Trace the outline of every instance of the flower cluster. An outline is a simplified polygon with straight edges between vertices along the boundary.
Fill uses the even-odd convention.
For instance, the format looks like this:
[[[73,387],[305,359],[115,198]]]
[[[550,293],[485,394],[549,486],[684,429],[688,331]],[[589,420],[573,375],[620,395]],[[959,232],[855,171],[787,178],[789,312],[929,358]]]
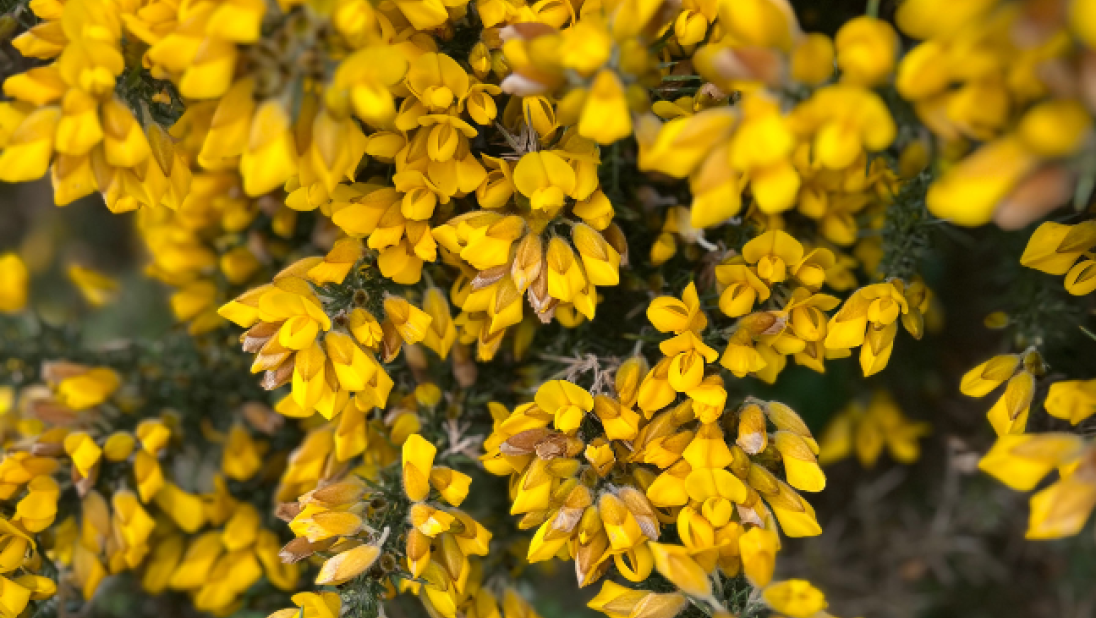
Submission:
[[[112,369],[57,361],[42,368],[43,385],[23,389],[12,413],[19,417],[5,437],[11,444],[0,464],[0,500],[14,515],[0,520],[3,536],[4,607],[18,616],[31,600],[47,600],[56,593],[59,581],[38,575],[44,564],[67,570],[63,584],[73,586],[84,599],[91,599],[107,575],[141,570],[140,586],[151,595],[171,589],[189,594],[196,609],[223,613],[238,605],[239,598],[261,578],[283,590],[293,590],[298,584],[298,567],[279,560],[280,536],[265,525],[257,507],[230,492],[229,483],[255,483],[262,464],[260,454],[270,446],[246,426],[275,414],[257,402],[249,405],[226,435],[215,436],[211,427],[208,439],[223,442],[220,466],[212,476],[210,492],[192,492],[180,487],[174,468],[186,462],[188,455],[177,447],[184,433],[181,417],[171,411],[138,420],[131,430],[103,431],[104,423],[127,424],[119,415],[133,414],[142,394],[125,392],[122,377]],[[74,500],[80,505],[76,513],[62,513],[62,501]]]
[[[686,593],[720,608],[708,585],[707,574],[717,570],[732,577],[742,572],[758,587],[769,583],[780,544],[776,522],[788,536],[812,536],[821,532],[811,507],[796,491],[822,491],[826,481],[816,460],[818,446],[800,417],[784,404],[747,399],[737,410],[726,408],[727,393],[719,373],[706,370],[719,356],[700,339],[707,322],[691,285],[682,300],[662,297],[653,302],[648,312],[657,329],[676,334],[659,346],[666,356],[649,370],[643,357],[633,357],[618,366],[611,389],[599,382],[592,392],[566,380],[548,381],[538,389],[533,402],[520,405],[508,414],[498,409],[492,434],[485,443],[484,465],[491,473],[511,476],[511,514],[521,515],[520,529],[538,528],[526,556],[531,563],[558,557],[574,559],[579,586],[598,582],[612,563],[626,580],[644,583],[656,568]],[[609,581],[591,606],[611,614],[606,598],[616,597],[619,587]],[[674,526],[681,545],[658,544],[664,526]],[[671,598],[661,598],[657,603],[679,604]]]
[[[573,560],[578,587],[603,584],[589,606],[613,618],[671,618],[684,612],[753,615],[759,603],[788,618],[828,618],[826,598],[804,579],[773,582],[782,538],[819,535],[824,521],[800,492],[822,492],[828,480],[820,467],[854,454],[863,466],[914,464],[931,425],[905,416],[893,396],[900,337],[931,338],[941,317],[933,291],[947,290],[933,244],[947,224],[1033,230],[1019,265],[1064,278],[1062,299],[1034,292],[1021,309],[990,321],[1017,336],[962,378],[958,391],[978,398],[1004,388],[987,415],[998,438],[980,466],[1013,488],[1030,491],[1056,468],[1060,479],[1032,498],[1031,539],[1078,533],[1096,502],[1096,447],[1076,427],[1096,411],[1096,380],[1049,368],[1066,358],[1048,332],[1081,325],[1096,287],[1096,230],[1090,205],[1096,173],[1096,4],[1091,0],[904,0],[887,16],[876,1],[826,34],[805,31],[788,0],[474,0],[13,0],[0,29],[25,61],[4,64],[0,117],[0,182],[25,182],[48,176],[58,206],[97,195],[111,213],[129,213],[147,254],[144,275],[164,284],[179,334],[146,346],[52,346],[37,279],[51,276],[31,244],[0,255],[0,345],[10,325],[35,344],[0,357],[0,617],[34,615],[69,585],[89,602],[108,576],[128,572],[148,594],[183,593],[197,610],[218,615],[274,609],[273,617],[383,616],[382,604],[408,591],[436,618],[536,617],[519,563]],[[100,272],[76,248],[64,271],[92,309],[126,298],[125,279]],[[818,381],[832,398],[775,394],[786,372]],[[239,327],[252,378],[225,348],[229,322]],[[835,388],[856,348],[864,387]],[[505,494],[513,527],[474,495]],[[827,407],[838,411],[819,445],[807,424],[822,426]]]
[[[875,391],[866,405],[855,401],[833,418],[821,437],[818,458],[819,464],[828,465],[855,454],[859,462],[866,468],[874,467],[885,449],[895,461],[908,464],[917,461],[920,456],[919,440],[932,432],[929,423],[913,421],[906,417],[888,391]]]

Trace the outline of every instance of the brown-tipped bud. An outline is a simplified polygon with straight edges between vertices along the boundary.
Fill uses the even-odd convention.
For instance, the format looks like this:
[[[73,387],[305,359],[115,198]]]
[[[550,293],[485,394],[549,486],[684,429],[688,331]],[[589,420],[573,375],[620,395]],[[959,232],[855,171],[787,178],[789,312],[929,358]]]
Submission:
[[[870,348],[873,353],[877,355],[881,353],[886,347],[892,344],[897,333],[897,323],[886,324],[879,327],[869,324],[866,334],[864,345]]]
[[[633,487],[623,487],[617,494],[627,508],[635,518],[644,534],[652,541],[657,541],[659,537],[659,524],[656,512],[643,492]]]
[[[629,262],[629,251],[626,237],[620,227],[616,223],[612,223],[600,232],[609,245],[615,249],[620,256],[620,267],[628,266]]]
[[[275,508],[275,516],[279,519],[286,522],[292,521],[300,512],[302,508],[300,504],[296,502],[291,502],[289,503],[279,503]]]
[[[387,319],[382,322],[382,356],[383,362],[388,363],[395,359],[399,354],[403,343],[403,339],[395,325],[391,320]]]
[[[480,290],[495,284],[510,272],[510,265],[506,264],[489,268],[479,272],[471,281],[470,285],[473,290]]]
[[[1046,366],[1040,353],[1034,349],[1024,354],[1023,361],[1024,369],[1035,377],[1043,377],[1046,372]]]
[[[404,346],[405,358],[408,366],[411,371],[417,383],[430,382],[430,376],[428,372],[429,366],[429,361],[426,354],[424,346],[417,344]]]
[[[549,474],[555,477],[564,479],[574,477],[580,466],[580,460],[571,458],[554,458],[546,464],[546,469]]]
[[[457,543],[456,538],[452,535],[447,534],[442,536],[438,555],[439,561],[454,581],[458,581],[461,577],[463,568],[465,561],[465,557]]]
[[[600,514],[600,508],[592,506],[584,511],[578,526],[579,538],[580,542],[584,543],[591,539],[596,535],[603,532],[604,528]]]
[[[576,484],[564,501],[564,505],[560,508],[552,524],[553,531],[560,534],[569,535],[577,526],[586,510],[592,503],[592,494],[587,487]]]
[[[585,443],[580,439],[574,436],[566,436],[566,441],[564,455],[567,457],[575,457],[581,453],[582,453],[585,448]]]
[[[469,524],[462,518],[456,516],[449,526],[449,528],[445,531],[450,535],[461,536],[467,538],[469,531]]]
[[[65,426],[75,424],[79,418],[78,413],[67,406],[55,401],[47,399],[30,400],[28,407],[28,411],[31,416],[51,425],[60,426]]]
[[[662,594],[650,593],[645,596],[634,606],[629,614],[630,618],[673,618],[682,612],[689,602],[684,595],[677,593],[668,593]]]
[[[384,553],[381,557],[377,564],[385,574],[395,570],[398,566],[398,562],[395,556],[389,553]]]
[[[696,53],[693,59],[694,64],[701,75],[728,91],[735,83],[748,82],[760,82],[773,86],[780,84],[785,78],[788,69],[785,57],[779,50],[762,47],[745,47],[707,46]]]
[[[596,395],[594,398],[594,413],[603,421],[616,419],[620,417],[620,413],[621,403],[615,399],[605,395]]]
[[[767,427],[764,413],[759,405],[750,403],[743,408],[739,415],[738,435],[735,443],[748,454],[756,454],[764,451],[768,444]]]
[[[292,378],[293,372],[295,366],[292,360],[283,364],[275,370],[269,370],[265,372],[260,383],[265,390],[274,390],[290,382]]]
[[[729,467],[732,473],[737,477],[741,479],[746,479],[752,463],[748,454],[742,448],[737,445],[731,445],[730,448],[733,460]]]
[[[268,406],[264,404],[256,402],[246,402],[241,409],[241,413],[244,418],[251,427],[259,431],[268,435],[274,435],[284,424],[285,417],[277,413]]]
[[[621,404],[630,408],[636,405],[638,398],[639,386],[643,377],[648,373],[649,368],[645,358],[639,356],[635,356],[623,362],[615,373],[614,386]]]
[[[406,554],[409,564],[413,565],[429,558],[432,539],[418,530],[413,528],[407,533]],[[412,573],[417,575],[421,570],[416,573],[416,569],[412,566]]]
[[[1073,171],[1062,165],[1048,165],[1029,174],[1019,182],[1008,196],[1000,202],[994,213],[994,222],[1004,230],[1018,230],[1041,218],[1070,200],[1076,185],[1076,177]]]
[[[743,504],[736,504],[735,506],[742,524],[752,524],[760,527],[764,527],[764,521],[756,509],[750,506]]]
[[[451,350],[451,358],[453,375],[457,382],[461,387],[466,388],[473,386],[476,382],[478,375],[478,371],[477,366],[472,356],[470,347],[460,342],[454,344]]]
[[[747,489],[747,497],[743,500],[742,504],[746,506],[752,507],[757,507],[761,499],[760,493],[753,488],[748,486]]]
[[[587,487],[580,483],[577,477],[565,478],[552,493],[552,502],[562,503],[570,496],[573,491],[580,487]]]
[[[524,293],[540,275],[545,269],[545,262],[543,244],[538,234],[526,234],[518,245],[510,271],[510,275],[519,293]]]
[[[608,536],[599,530],[600,534],[593,536],[584,542],[580,543],[575,556],[575,566],[578,585],[581,588],[597,582],[606,572],[613,561],[603,559],[605,553],[609,548]],[[594,512],[597,520],[595,509],[587,509],[587,513]],[[583,521],[587,518],[584,514]]]
[[[327,485],[310,493],[310,502],[319,502],[326,506],[332,507],[349,504],[356,502],[362,497],[365,491],[365,485],[355,477],[350,477],[350,479]]]
[[[528,287],[527,296],[531,306],[538,317],[544,324],[551,320],[554,309],[558,303],[558,299],[551,296],[548,291],[548,287],[547,268],[542,267],[541,271]]]
[[[646,492],[658,477],[659,475],[652,470],[644,467],[634,469],[632,475],[639,488],[645,492]],[[685,460],[679,460],[679,462],[683,462]]]
[[[61,457],[65,455],[64,447],[62,442],[44,442],[40,441],[34,443],[30,448],[30,453],[35,456],[42,457]]]
[[[281,322],[259,322],[243,333],[239,338],[243,351],[250,353],[258,353],[267,343],[279,330],[282,324]]]
[[[339,553],[325,562],[317,576],[316,583],[320,585],[338,585],[356,577],[364,572],[374,564],[380,555],[380,548],[376,546],[363,544]]]
[[[542,511],[533,511],[524,515],[518,522],[517,527],[521,530],[528,530],[538,527],[547,521],[551,513],[548,511],[540,510]]]
[[[795,512],[805,512],[806,508],[800,495],[793,489],[785,483],[777,481],[778,491],[776,494],[766,494],[766,501],[774,508],[779,508],[783,510]]]
[[[41,376],[43,380],[52,383],[56,383],[68,378],[79,376],[89,372],[90,368],[86,366],[66,361],[48,361],[42,363],[41,370]]]
[[[900,319],[903,326],[910,335],[919,341],[924,333],[924,318],[922,312],[917,307],[910,303],[909,311],[901,315]]]
[[[754,337],[778,333],[783,330],[786,319],[774,312],[757,312],[743,317],[739,322],[739,328],[744,330]]]
[[[315,550],[314,546],[304,537],[299,537],[289,541],[280,551],[278,556],[283,563],[292,564],[312,556]]]
[[[0,16],[0,40],[6,41],[9,40],[19,26],[19,23],[16,18],[9,14]]]
[[[695,435],[694,431],[681,431],[665,439],[660,447],[672,453],[683,453],[684,451],[694,439]]]
[[[800,416],[791,408],[785,404],[773,401],[764,404],[764,410],[769,419],[778,430],[787,431],[803,437],[812,437],[810,430]]]
[[[566,497],[563,501],[563,506],[566,508],[584,510],[593,504],[593,495],[590,489],[583,485],[575,485],[568,493]]]
[[[778,479],[769,471],[762,466],[752,464],[746,478],[748,485],[760,493],[767,496],[778,493],[780,491]]]
[[[1034,393],[1035,380],[1033,375],[1026,371],[1021,371],[1010,379],[1003,396],[1005,407],[1010,419],[1014,420],[1030,407]]]
[[[697,417],[693,408],[693,399],[688,399],[675,407],[671,412],[671,418],[673,423],[677,426],[690,422]]]

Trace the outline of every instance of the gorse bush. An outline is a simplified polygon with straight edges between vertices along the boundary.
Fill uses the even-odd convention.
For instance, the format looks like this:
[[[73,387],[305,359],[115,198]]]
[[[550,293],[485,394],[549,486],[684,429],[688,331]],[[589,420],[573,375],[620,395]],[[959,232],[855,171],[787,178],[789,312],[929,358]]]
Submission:
[[[144,274],[166,285],[178,329],[166,337],[105,347],[84,344],[79,323],[58,324],[36,312],[30,270],[17,251],[0,256],[4,384],[0,389],[0,618],[84,613],[108,577],[122,578],[132,597],[161,595],[213,616],[255,611],[276,618],[375,617],[399,595],[414,595],[433,618],[533,617],[531,565],[553,561],[574,569],[574,585],[598,590],[588,606],[612,618],[829,616],[824,593],[804,579],[773,577],[785,539],[822,534],[811,496],[828,486],[822,466],[854,455],[863,466],[915,463],[933,427],[873,380],[945,319],[924,270],[944,236],[985,224],[1031,237],[1000,269],[1016,276],[1014,303],[986,317],[986,327],[1006,331],[1002,350],[961,377],[964,395],[997,397],[987,417],[998,438],[978,466],[1013,490],[1031,491],[1029,539],[1074,537],[1096,507],[1096,444],[1074,427],[1096,412],[1096,375],[1075,348],[1096,339],[1085,325],[1096,283],[1096,222],[1090,218],[1096,174],[1096,3],[1091,0],[910,0],[843,16],[834,36],[805,32],[787,0],[380,0],[18,0],[4,3],[0,25],[13,47],[0,102],[0,181],[50,179],[58,206],[98,193],[111,213],[128,213],[148,252]],[[783,401],[781,374],[795,365],[820,374],[847,364],[845,407],[816,438],[800,414]],[[91,306],[110,305],[126,292],[114,278],[73,263],[67,275]]]

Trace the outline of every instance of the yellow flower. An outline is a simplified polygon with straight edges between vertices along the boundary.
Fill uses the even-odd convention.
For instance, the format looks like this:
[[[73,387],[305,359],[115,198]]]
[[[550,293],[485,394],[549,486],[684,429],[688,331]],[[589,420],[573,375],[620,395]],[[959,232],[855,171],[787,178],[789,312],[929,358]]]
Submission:
[[[787,615],[791,618],[810,618],[828,607],[824,595],[806,580],[793,579],[769,584],[762,592],[762,596],[766,603],[776,611]]]
[[[45,107],[29,112],[6,141],[3,151],[0,155],[0,180],[7,182],[23,182],[37,179],[43,176],[48,169],[53,149],[54,134],[61,117],[61,110],[57,107]],[[9,78],[5,83],[5,93],[10,94],[9,87],[14,78]]]
[[[750,94],[743,103],[743,118],[730,143],[730,162],[733,167],[747,175],[758,207],[765,213],[776,213],[792,208],[801,183],[800,175],[790,161],[797,144],[796,137],[785,117],[781,114],[778,102],[760,94]]]
[[[294,595],[290,598],[296,607],[276,611],[267,618],[291,618],[295,616],[299,618],[336,618],[340,615],[342,604],[340,595],[336,592],[303,592]]]
[[[835,38],[837,66],[842,70],[841,80],[845,82],[866,86],[875,86],[885,81],[893,71],[895,59],[898,49],[898,37],[890,23],[868,16],[854,18],[842,25]]]
[[[960,386],[961,393],[973,397],[983,397],[1007,380],[1011,378],[1020,367],[1021,357],[1017,355],[1001,355],[995,356],[972,369],[963,376]]]
[[[919,439],[931,432],[931,428],[927,423],[911,421],[906,417],[888,392],[876,390],[866,408],[854,401],[833,420],[822,435],[817,461],[823,465],[828,465],[855,453],[862,466],[869,468],[874,467],[885,446],[895,461],[906,464],[915,462],[920,456]]]
[[[986,144],[954,166],[933,182],[925,199],[931,214],[964,226],[978,226],[989,222],[998,206],[1023,177],[1033,170],[1037,162],[1036,158],[1018,139],[1003,138]]]
[[[739,547],[745,574],[752,584],[758,587],[767,586],[771,580],[775,566],[775,555],[780,547],[779,538],[775,531],[759,527],[753,527],[739,538]]]
[[[365,122],[375,127],[383,127],[391,123],[396,114],[395,104],[390,90],[403,80],[408,70],[408,63],[405,57],[388,46],[376,45],[358,50],[340,63],[325,99],[327,106],[338,112],[346,112],[348,107],[352,107],[354,113]]]
[[[1031,513],[1026,539],[1052,539],[1075,535],[1081,531],[1096,505],[1096,485],[1075,475],[1071,475],[1062,479],[1034,495],[1031,500]]]
[[[37,476],[27,484],[28,493],[16,504],[14,521],[16,521],[29,532],[34,533],[43,531],[53,523],[57,513],[57,503],[60,492],[60,488],[57,482],[50,476]]]
[[[799,33],[799,26],[789,4],[777,0],[747,0],[740,2],[719,2],[720,22],[734,39],[745,45],[760,47],[773,47],[786,51],[790,49],[794,40]]]
[[[1044,405],[1048,413],[1052,416],[1070,421],[1071,425],[1076,425],[1096,412],[1096,380],[1081,381],[1077,380],[1070,380],[1055,383],[1051,385]]]
[[[10,616],[13,618],[21,615],[29,603],[31,595],[31,590],[5,577],[0,576],[0,610],[3,610],[3,616],[6,618]]]
[[[592,139],[602,145],[609,145],[630,135],[632,130],[631,116],[623,85],[614,71],[604,68],[596,75],[589,90],[579,119],[578,130],[580,135]]]
[[[721,293],[719,301],[720,310],[729,317],[740,317],[752,312],[755,303],[767,301],[771,293],[769,287],[757,277],[753,269],[744,264],[717,265],[715,269],[716,278],[722,286],[726,286]]]
[[[414,502],[419,502],[426,499],[429,494],[430,488],[431,471],[437,450],[435,446],[417,434],[410,435],[403,446],[403,482],[406,495]]]
[[[649,543],[654,558],[655,568],[680,590],[686,594],[706,600],[711,598],[711,583],[706,572],[695,562],[685,547],[674,545],[668,545],[657,543]]]
[[[586,413],[591,412],[594,407],[594,401],[590,393],[581,387],[571,382],[562,380],[552,380],[541,385],[536,392],[535,400],[538,407],[546,413],[553,417],[556,429],[565,433],[572,434],[577,431]]]
[[[111,302],[117,294],[119,286],[116,281],[99,272],[74,264],[69,266],[67,273],[70,280],[75,284],[89,304],[98,307]]]
[[[797,81],[814,86],[818,86],[825,82],[833,75],[835,51],[833,40],[823,34],[811,33],[805,35],[796,45],[792,53],[791,62],[791,76]]]
[[[687,597],[676,593],[656,593],[643,590],[633,590],[610,581],[605,581],[599,593],[586,606],[613,618],[672,618],[682,611],[688,603]]]
[[[1070,3],[1069,12],[1070,24],[1075,35],[1084,42],[1087,47],[1091,49],[1096,48],[1096,19],[1093,18],[1095,6],[1091,0],[1074,0]]]
[[[170,481],[165,481],[160,491],[156,493],[154,499],[157,505],[163,512],[167,513],[176,524],[185,531],[192,533],[197,531],[205,522],[205,515],[201,498],[195,495],[184,491]]]
[[[73,410],[84,410],[100,404],[107,400],[121,385],[121,380],[117,373],[108,368],[98,367],[79,372],[68,376],[61,380],[57,387],[57,396],[62,403]]]
[[[222,472],[228,477],[240,481],[250,479],[262,466],[260,443],[252,439],[246,428],[241,424],[236,424],[229,430],[222,460]]]
[[[325,561],[316,579],[316,585],[340,585],[358,576],[371,566],[379,558],[381,551],[379,547],[366,544],[346,550]]]
[[[1032,235],[1020,259],[1021,265],[1054,275],[1064,275],[1071,270],[1078,259],[1096,245],[1096,222],[1087,221],[1071,226],[1048,221],[1041,224]]]
[[[846,168],[851,165],[866,151],[879,151],[889,147],[896,137],[897,128],[889,111],[882,99],[873,92],[862,87],[849,84],[839,84],[822,87],[793,111],[790,121],[800,134],[813,134],[811,159],[827,169],[837,170]]]
[[[246,193],[251,196],[260,196],[281,186],[298,171],[298,155],[288,112],[278,101],[268,100],[259,105],[251,124],[249,137],[239,163]]]
[[[994,446],[979,463],[980,468],[1014,489],[1024,491],[1032,489],[1055,468],[1059,468],[1061,476],[1060,480],[1031,497],[1031,512],[1027,534],[1028,539],[1049,539],[1075,535],[1081,530],[1096,504],[1096,485],[1092,481],[1091,445],[1086,445],[1077,435],[1058,433],[1045,433],[1036,435],[1007,435],[999,437]]]
[[[27,269],[21,258],[16,253],[6,253],[0,256],[0,312],[7,313],[15,313],[21,311],[27,304],[29,278]]]
[[[563,205],[566,197],[574,193],[577,186],[575,172],[567,162],[553,151],[530,152],[523,156],[513,171],[514,185],[523,196],[529,198],[533,209],[542,210],[553,216]]]
[[[707,319],[701,310],[698,294],[694,283],[690,282],[683,292],[681,300],[666,296],[659,297],[652,301],[647,310],[648,318],[659,332],[671,332],[675,334],[680,334],[686,331],[691,331],[698,333],[706,327]]]
[[[748,242],[743,248],[743,258],[749,263],[755,265],[758,277],[769,284],[783,282],[787,277],[789,268],[793,265],[797,265],[803,258],[803,249],[801,244],[790,235],[780,230],[774,230],[764,233]]]
[[[74,466],[80,475],[86,478],[91,476],[93,468],[98,462],[103,451],[86,432],[74,432],[65,437],[64,443],[65,451],[72,460]]]
[[[1061,433],[1045,433],[1034,435],[1005,435],[999,437],[992,448],[979,462],[979,468],[1015,490],[1026,491],[1033,489],[1044,477],[1057,467],[1065,465],[1077,459],[1081,453],[1084,445],[1082,440],[1078,436]]]
[[[1017,135],[1029,149],[1040,157],[1049,158],[1067,157],[1074,153],[1091,133],[1092,117],[1080,102],[1073,100],[1056,100],[1040,103],[1029,110],[1021,119],[1017,128]]]
[[[430,315],[418,308],[412,305],[405,299],[395,296],[389,296],[384,301],[384,309],[386,317],[386,321],[390,321],[404,342],[410,344],[418,343],[424,339],[432,322]]]

